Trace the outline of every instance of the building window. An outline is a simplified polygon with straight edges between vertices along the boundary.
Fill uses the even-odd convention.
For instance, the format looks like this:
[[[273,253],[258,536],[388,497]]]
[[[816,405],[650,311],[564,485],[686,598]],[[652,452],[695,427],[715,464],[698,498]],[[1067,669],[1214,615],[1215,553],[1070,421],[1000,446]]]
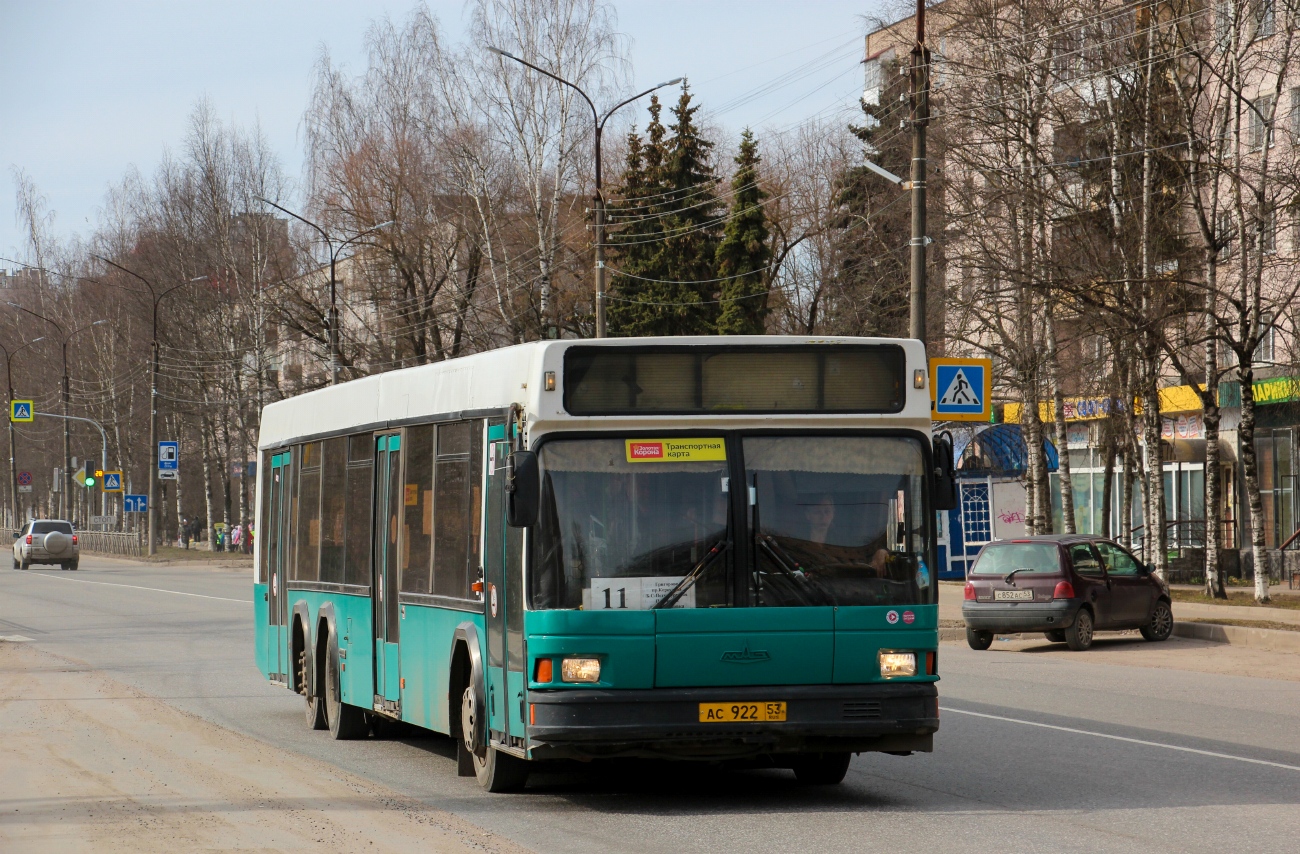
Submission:
[[[1257,0],[1256,15],[1257,26],[1256,31],[1257,38],[1265,38],[1274,35],[1276,31],[1276,19],[1275,0]]]
[[[1295,142],[1300,143],[1300,86],[1291,88],[1290,93],[1290,128]]]
[[[1249,143],[1252,150],[1261,150],[1266,144],[1271,147],[1273,143],[1273,128],[1275,95],[1268,95],[1257,98],[1249,107]]]
[[[1261,240],[1263,252],[1267,254],[1273,254],[1277,252],[1276,239],[1277,223],[1276,211],[1270,208],[1264,211],[1261,218]]]
[[[1216,237],[1221,247],[1221,258],[1231,257],[1236,229],[1236,225],[1231,211],[1220,211],[1216,231]]]
[[[1218,0],[1215,5],[1215,29],[1216,41],[1221,49],[1226,49],[1230,46],[1232,39],[1234,26],[1234,3],[1229,0]]]
[[[1254,354],[1254,361],[1258,364],[1273,364],[1275,359],[1275,344],[1276,328],[1274,322],[1274,316],[1272,312],[1261,312],[1259,321],[1260,331],[1260,338]]]

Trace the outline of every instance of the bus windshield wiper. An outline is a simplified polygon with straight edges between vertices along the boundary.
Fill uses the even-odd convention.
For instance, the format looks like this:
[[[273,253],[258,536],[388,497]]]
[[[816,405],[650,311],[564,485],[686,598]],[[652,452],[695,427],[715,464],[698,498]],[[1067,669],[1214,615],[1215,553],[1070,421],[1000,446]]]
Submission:
[[[716,543],[685,577],[680,580],[665,596],[654,605],[652,609],[674,606],[707,570],[730,546],[730,541],[724,538]]]
[[[780,571],[790,579],[800,596],[810,605],[815,604],[809,594],[812,583],[798,563],[789,556],[770,535],[759,534],[759,547],[765,551],[772,562]],[[833,596],[820,587],[815,588],[825,599],[829,599],[831,604],[835,604]]]

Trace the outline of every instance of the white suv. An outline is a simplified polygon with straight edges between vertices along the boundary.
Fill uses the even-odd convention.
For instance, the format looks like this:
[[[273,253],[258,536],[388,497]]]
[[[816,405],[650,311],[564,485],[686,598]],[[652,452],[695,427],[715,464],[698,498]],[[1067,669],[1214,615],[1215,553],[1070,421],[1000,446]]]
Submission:
[[[78,538],[69,522],[60,520],[33,520],[25,525],[15,537],[13,548],[13,568],[27,570],[32,563],[47,564],[57,564],[66,570],[78,570],[79,550]]]

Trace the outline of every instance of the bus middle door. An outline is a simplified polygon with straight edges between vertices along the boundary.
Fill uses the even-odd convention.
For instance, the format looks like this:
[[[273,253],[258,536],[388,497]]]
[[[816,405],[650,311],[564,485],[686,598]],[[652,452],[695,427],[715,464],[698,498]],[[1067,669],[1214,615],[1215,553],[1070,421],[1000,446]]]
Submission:
[[[400,696],[398,571],[403,493],[400,434],[384,434],[376,437],[375,471],[374,566],[373,590],[375,639],[374,649],[375,707],[396,713],[399,709]]]

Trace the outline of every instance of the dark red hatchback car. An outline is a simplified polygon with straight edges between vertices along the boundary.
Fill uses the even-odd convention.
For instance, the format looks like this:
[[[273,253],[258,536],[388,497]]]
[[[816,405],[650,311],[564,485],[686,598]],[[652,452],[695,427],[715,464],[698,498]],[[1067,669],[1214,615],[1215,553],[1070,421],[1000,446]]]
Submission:
[[[1164,641],[1173,631],[1170,591],[1166,583],[1119,545],[1105,538],[1080,535],[1045,535],[990,543],[981,550],[965,584],[962,612],[971,649],[988,650],[996,633],[1043,632],[1049,641],[1067,643],[1073,650],[1084,650],[1091,646],[1095,630],[1139,629],[1148,641]]]

